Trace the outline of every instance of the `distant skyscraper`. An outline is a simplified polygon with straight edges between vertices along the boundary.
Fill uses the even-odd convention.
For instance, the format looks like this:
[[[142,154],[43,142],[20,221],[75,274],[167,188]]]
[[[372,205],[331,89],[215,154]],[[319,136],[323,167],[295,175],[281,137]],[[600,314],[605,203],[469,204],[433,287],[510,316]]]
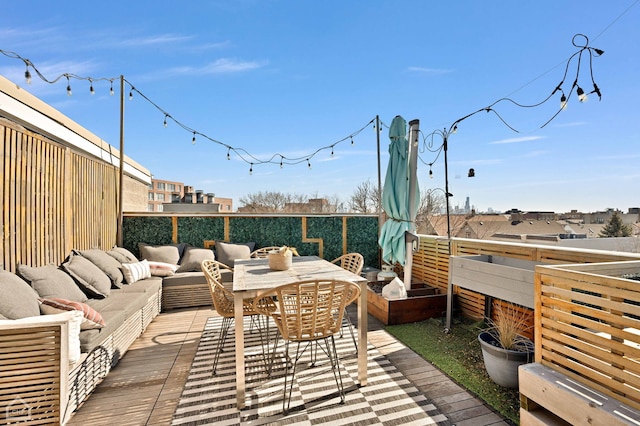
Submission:
[[[471,212],[470,201],[469,197],[467,196],[466,198],[464,210],[465,213],[469,213]]]

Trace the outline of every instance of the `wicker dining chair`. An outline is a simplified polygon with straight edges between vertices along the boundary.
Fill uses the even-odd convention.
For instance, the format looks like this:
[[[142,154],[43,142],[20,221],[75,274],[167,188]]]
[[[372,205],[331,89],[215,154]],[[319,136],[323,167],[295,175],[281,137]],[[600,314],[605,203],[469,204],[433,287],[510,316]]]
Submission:
[[[216,345],[213,367],[213,373],[215,375],[220,355],[224,348],[229,329],[235,318],[234,305],[234,295],[229,289],[225,288],[221,281],[221,269],[225,269],[233,271],[233,269],[223,263],[213,260],[204,260],[201,264],[201,268],[208,282],[214,307],[218,313],[223,318],[220,336]],[[260,334],[260,339],[263,349],[268,344],[267,340],[269,335],[268,318],[255,311],[253,299],[248,298],[243,300],[243,316],[252,316],[252,329],[253,327],[253,321],[258,322],[257,327]],[[275,304],[265,299],[260,306],[263,312],[267,312],[275,310]],[[268,350],[263,350],[265,366],[267,362],[267,356]],[[260,322],[260,317],[264,318],[266,323],[263,328]],[[266,336],[263,335],[263,331],[266,331]]]
[[[330,262],[337,264],[344,269],[357,275],[361,274],[364,264],[364,257],[359,253],[346,253]],[[345,309],[343,320],[347,325],[348,327],[355,346],[357,349],[357,341],[356,339],[353,325]],[[340,337],[343,337],[343,332],[341,328],[340,333]]]
[[[360,287],[352,282],[336,280],[307,280],[279,286],[260,294],[254,301],[253,310],[271,316],[278,328],[279,334],[285,342],[286,359],[290,361],[293,369],[290,379],[285,371],[284,377],[283,410],[286,415],[290,407],[293,384],[298,363],[305,350],[315,343],[311,348],[311,366],[315,365],[318,345],[327,356],[328,356],[340,398],[340,404],[344,403],[345,397],[344,389],[334,337],[340,330],[345,307],[356,299],[360,293]],[[289,356],[290,343],[296,343],[296,352],[294,357]],[[270,310],[270,302],[275,302],[276,310]]]
[[[273,246],[267,246],[269,247],[265,247],[254,250],[250,255],[251,258],[267,258],[269,253],[275,251],[279,251],[281,247]]]

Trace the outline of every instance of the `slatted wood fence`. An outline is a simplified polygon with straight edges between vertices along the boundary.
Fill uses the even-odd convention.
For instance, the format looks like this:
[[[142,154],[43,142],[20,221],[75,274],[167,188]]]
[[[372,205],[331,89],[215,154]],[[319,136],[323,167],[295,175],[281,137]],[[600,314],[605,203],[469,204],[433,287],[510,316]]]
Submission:
[[[640,273],[640,261],[628,261],[582,265],[568,265],[536,268],[535,286],[536,292],[536,313],[535,322],[536,344],[536,361],[575,380],[586,384],[597,391],[623,402],[636,409],[640,409],[640,281],[622,278],[623,274]]]
[[[0,119],[0,175],[2,179],[0,190],[2,240],[0,244],[2,268],[14,272],[19,263],[35,266],[50,264],[60,264],[72,249],[108,248],[116,244],[117,216],[118,172],[117,168],[96,158],[88,157],[38,134],[28,131],[9,121]]]
[[[420,235],[419,251],[414,255],[413,277],[437,288],[446,293],[447,289],[449,270],[449,253],[454,256],[469,255],[492,255],[526,260],[548,264],[555,264],[610,262],[639,259],[640,255],[549,246],[521,244],[486,240],[477,240],[457,238],[452,238],[450,242],[446,238],[426,235]],[[459,288],[454,284],[454,291],[456,295],[458,306],[464,315],[476,319],[483,319],[485,312],[485,296],[478,293]]]

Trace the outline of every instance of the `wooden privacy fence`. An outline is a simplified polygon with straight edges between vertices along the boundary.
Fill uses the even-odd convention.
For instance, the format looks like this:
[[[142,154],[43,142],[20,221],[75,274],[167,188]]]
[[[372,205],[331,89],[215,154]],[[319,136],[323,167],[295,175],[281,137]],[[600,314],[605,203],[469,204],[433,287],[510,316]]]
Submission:
[[[26,130],[11,122],[0,119],[0,174],[2,181],[0,188],[0,199],[2,206],[0,225],[2,230],[1,255],[2,269],[14,272],[18,263],[36,266],[61,263],[72,249],[109,248],[115,244],[117,228],[118,168],[98,159],[88,157],[43,136]]]
[[[537,267],[535,280],[536,300],[535,330],[536,338],[536,361],[611,397],[640,410],[640,281],[622,278],[626,274],[640,274],[640,261],[606,263]]]
[[[413,277],[430,285],[439,288],[446,294],[449,274],[449,253],[454,256],[471,255],[492,255],[555,265],[562,264],[606,262],[640,259],[638,255],[591,250],[501,242],[495,241],[452,238],[449,244],[448,238],[425,235],[420,235],[419,251],[414,254],[413,265]],[[457,298],[457,304],[463,315],[478,319],[483,318],[485,313],[485,295],[457,287],[454,282],[454,292]]]

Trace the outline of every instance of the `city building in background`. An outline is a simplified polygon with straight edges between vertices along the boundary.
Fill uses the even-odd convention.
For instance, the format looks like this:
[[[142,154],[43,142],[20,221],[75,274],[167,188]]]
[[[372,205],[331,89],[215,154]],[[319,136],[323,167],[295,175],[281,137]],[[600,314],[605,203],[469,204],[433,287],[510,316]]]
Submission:
[[[196,190],[192,187],[181,182],[170,181],[157,179],[152,179],[148,193],[148,206],[147,210],[150,212],[175,212],[196,213],[200,212],[209,213],[229,213],[233,211],[232,199],[228,198],[216,197],[214,193],[205,193],[201,190]]]

